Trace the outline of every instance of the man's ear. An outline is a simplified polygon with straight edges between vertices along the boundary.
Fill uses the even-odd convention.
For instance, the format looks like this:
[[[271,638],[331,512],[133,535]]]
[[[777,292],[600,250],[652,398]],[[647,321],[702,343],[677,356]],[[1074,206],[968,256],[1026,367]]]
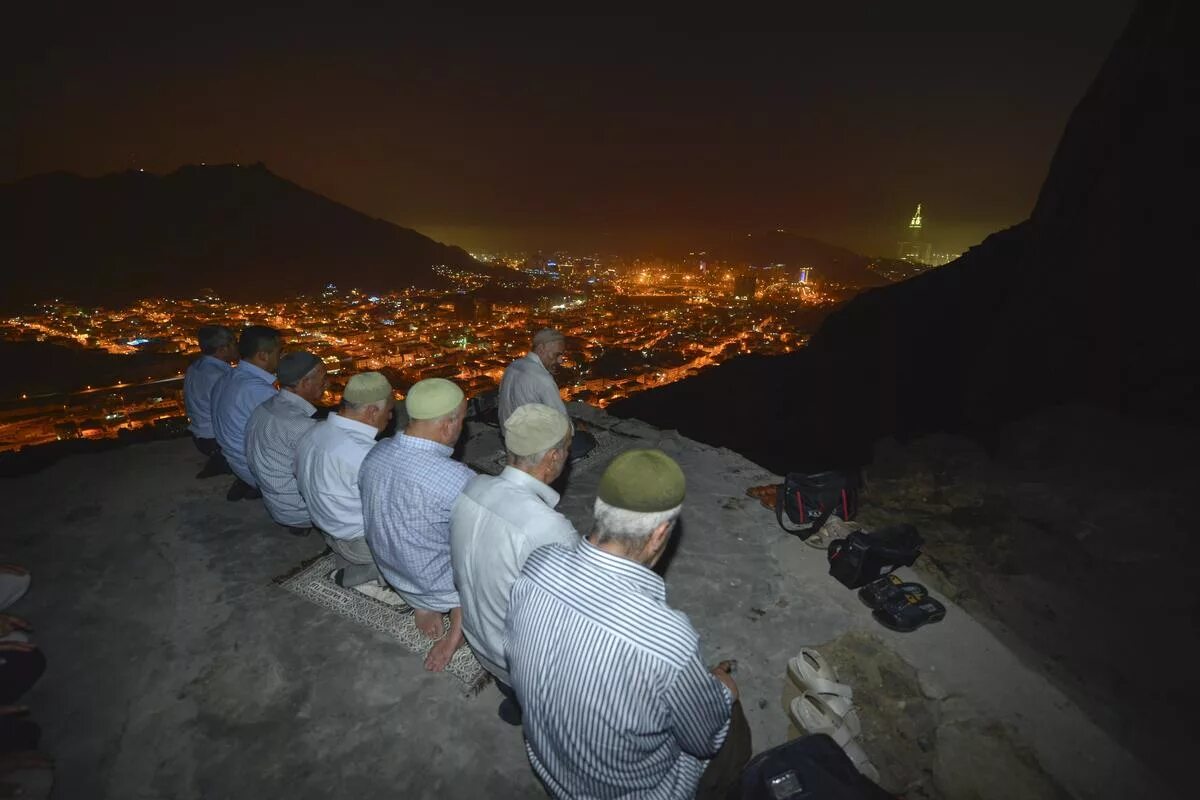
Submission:
[[[670,536],[672,528],[672,522],[667,521],[660,524],[652,531],[647,542],[647,548],[657,558],[665,548]]]

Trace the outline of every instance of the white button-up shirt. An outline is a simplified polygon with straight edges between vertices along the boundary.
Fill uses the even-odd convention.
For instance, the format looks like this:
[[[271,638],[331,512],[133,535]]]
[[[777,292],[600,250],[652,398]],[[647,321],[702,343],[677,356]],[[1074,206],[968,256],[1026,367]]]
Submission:
[[[285,389],[253,410],[247,426],[246,441],[246,456],[249,467],[263,494],[263,500],[272,518],[281,525],[296,527],[308,527],[311,523],[306,504],[298,489],[294,471],[297,449],[300,439],[319,422],[311,417],[317,410],[312,404],[292,391]]]
[[[361,464],[374,445],[378,430],[373,426],[331,413],[326,420],[317,424],[301,439],[297,449],[295,467],[298,488],[305,501],[312,521],[320,530],[338,539],[352,539],[364,536],[363,511],[358,481]]]
[[[198,438],[213,439],[214,435],[212,421],[212,390],[217,381],[233,369],[230,364],[210,355],[201,355],[198,359],[194,360],[187,369],[184,380],[184,400],[189,422],[188,429]]]
[[[561,397],[559,388],[552,375],[544,366],[536,354],[531,352],[522,358],[518,359],[508,366],[503,375],[499,391],[499,419],[502,425],[515,409],[528,403],[540,403],[567,415],[566,407]]]
[[[504,650],[506,621],[510,592],[528,556],[536,548],[549,544],[574,545],[580,538],[565,516],[554,510],[560,498],[556,491],[527,473],[508,465],[499,476],[479,475],[471,479],[453,507],[450,525],[453,571],[462,604],[463,626],[467,639],[484,666],[505,684],[510,683]]]
[[[215,437],[229,465],[236,476],[251,486],[257,486],[257,482],[251,473],[245,455],[245,429],[253,410],[277,393],[274,375],[246,361],[241,361],[237,368],[231,370],[214,385],[212,393],[212,420]]]

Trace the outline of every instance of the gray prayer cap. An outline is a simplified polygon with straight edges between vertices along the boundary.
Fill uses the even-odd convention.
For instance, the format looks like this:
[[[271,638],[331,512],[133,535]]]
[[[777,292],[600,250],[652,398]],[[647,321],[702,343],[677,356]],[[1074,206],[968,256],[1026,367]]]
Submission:
[[[281,386],[294,386],[318,365],[322,362],[318,357],[308,352],[301,351],[299,352],[289,352],[280,359],[277,369],[276,376]]]

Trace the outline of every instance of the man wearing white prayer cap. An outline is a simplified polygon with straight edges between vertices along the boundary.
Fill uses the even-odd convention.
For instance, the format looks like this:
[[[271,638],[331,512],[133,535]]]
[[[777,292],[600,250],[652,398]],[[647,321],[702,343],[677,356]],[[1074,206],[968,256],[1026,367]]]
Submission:
[[[504,648],[505,624],[509,594],[529,553],[545,544],[576,544],[580,538],[567,518],[555,510],[561,496],[550,486],[562,472],[568,458],[572,434],[569,418],[559,410],[537,403],[517,407],[503,425],[508,464],[499,476],[476,475],[468,484],[453,508],[450,526],[453,569],[462,604],[464,633],[481,664],[494,676],[505,698],[500,707],[500,717],[511,724],[520,724],[521,712],[510,687]]]
[[[313,523],[323,534],[327,543],[337,556],[338,568],[332,576],[343,587],[360,587],[378,581],[379,574],[365,537],[364,518],[359,490],[359,476],[365,458],[375,445],[375,439],[391,419],[395,403],[393,389],[385,376],[378,372],[366,372],[355,375],[349,380],[343,393],[341,409],[313,427],[298,442],[295,462],[297,485]]]
[[[431,671],[442,671],[463,641],[461,608],[450,560],[450,509],[474,472],[451,456],[462,430],[467,404],[462,390],[451,381],[436,377],[418,382],[409,391],[404,404],[410,421],[403,432],[378,444],[363,463],[360,484],[367,540],[384,580],[414,609],[417,627],[435,643],[426,656],[425,667]],[[449,631],[444,631],[444,615],[449,615]]]

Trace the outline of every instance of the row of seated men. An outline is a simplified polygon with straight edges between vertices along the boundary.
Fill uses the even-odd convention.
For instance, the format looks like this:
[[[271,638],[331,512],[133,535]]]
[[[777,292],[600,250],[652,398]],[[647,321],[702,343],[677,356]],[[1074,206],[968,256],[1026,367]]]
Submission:
[[[309,352],[279,353],[279,337],[269,329],[251,327],[241,334],[238,368],[224,367],[208,393],[215,440],[237,479],[260,493],[275,522],[296,531],[317,528],[338,558],[335,582],[369,593],[394,590],[414,611],[416,624],[434,643],[425,660],[426,669],[443,670],[465,639],[504,695],[499,716],[523,728],[530,763],[553,797],[725,797],[750,755],[750,736],[729,664],[703,666],[698,635],[686,617],[666,604],[664,580],[652,570],[666,548],[684,504],[685,478],[678,464],[660,450],[628,450],[608,464],[598,486],[592,531],[582,537],[556,508],[561,496],[551,487],[579,447],[551,372],[563,356],[563,336],[551,330],[537,333],[531,353],[508,367],[501,385],[499,414],[508,464],[499,476],[480,475],[453,458],[469,404],[454,382],[436,377],[415,383],[404,400],[409,423],[395,435],[376,441],[394,413],[394,390],[382,373],[364,372],[349,379],[339,409],[320,422],[312,416],[326,387],[325,366]],[[237,442],[230,440],[231,426],[244,417],[244,432]]]

